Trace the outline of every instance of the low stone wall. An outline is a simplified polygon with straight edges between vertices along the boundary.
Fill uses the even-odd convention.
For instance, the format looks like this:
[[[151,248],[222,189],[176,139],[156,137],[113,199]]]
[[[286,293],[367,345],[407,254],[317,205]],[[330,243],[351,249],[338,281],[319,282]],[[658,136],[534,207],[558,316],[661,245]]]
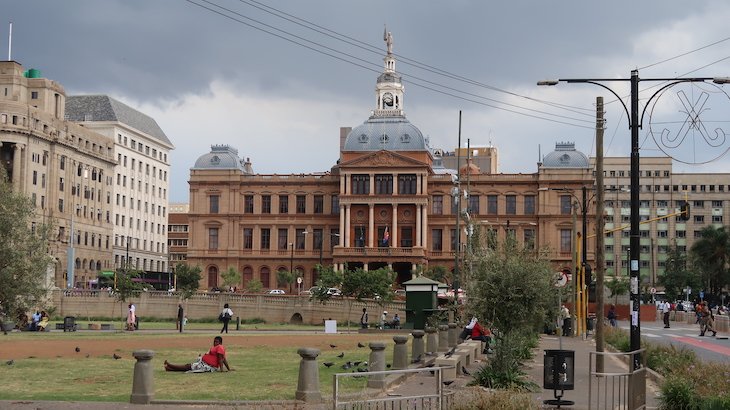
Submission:
[[[271,295],[251,295],[231,293],[196,293],[185,301],[181,301],[178,294],[173,292],[140,292],[139,297],[131,298],[128,302],[135,303],[137,315],[143,320],[147,318],[172,319],[176,318],[179,303],[183,303],[185,315],[190,319],[216,318],[227,302],[234,313],[234,318],[248,319],[261,318],[268,322],[277,323],[300,322],[306,324],[322,324],[324,319],[333,319],[343,324],[348,319],[352,322],[358,323],[363,307],[367,307],[372,316],[377,317],[382,310],[387,310],[391,314],[398,313],[400,317],[405,317],[405,301],[394,301],[379,305],[374,301],[364,303],[345,298],[335,297],[323,304],[317,301],[311,301],[305,296]],[[116,300],[115,296],[107,291],[67,291],[59,290],[53,292],[52,302],[57,309],[55,314],[61,316],[94,317],[124,317],[127,312],[127,305]]]

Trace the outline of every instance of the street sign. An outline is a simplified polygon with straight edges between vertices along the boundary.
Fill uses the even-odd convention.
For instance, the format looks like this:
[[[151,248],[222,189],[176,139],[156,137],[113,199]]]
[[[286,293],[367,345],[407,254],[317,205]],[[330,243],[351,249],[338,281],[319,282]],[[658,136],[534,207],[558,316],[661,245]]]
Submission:
[[[297,277],[297,283],[300,284],[303,282],[303,278],[301,277]]]
[[[700,299],[704,299],[704,291],[700,291],[699,294]]]
[[[655,294],[656,292],[656,288],[652,287],[651,289],[650,287],[650,293]]]
[[[568,275],[563,272],[558,272],[557,275],[555,285],[557,287],[563,287],[567,284],[568,280]]]

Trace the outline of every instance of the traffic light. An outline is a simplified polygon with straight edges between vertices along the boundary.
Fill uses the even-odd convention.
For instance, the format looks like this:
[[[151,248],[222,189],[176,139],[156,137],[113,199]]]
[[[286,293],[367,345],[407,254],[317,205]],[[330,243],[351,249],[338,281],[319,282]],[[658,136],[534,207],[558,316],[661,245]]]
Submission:
[[[687,221],[690,219],[690,205],[687,201],[683,201],[680,207],[680,220]]]

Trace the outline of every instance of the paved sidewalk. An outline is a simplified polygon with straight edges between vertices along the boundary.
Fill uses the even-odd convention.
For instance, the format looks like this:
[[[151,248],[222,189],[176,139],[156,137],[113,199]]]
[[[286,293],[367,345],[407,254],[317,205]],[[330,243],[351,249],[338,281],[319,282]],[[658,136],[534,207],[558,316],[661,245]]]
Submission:
[[[565,391],[562,399],[576,402],[574,406],[562,406],[561,408],[581,410],[588,409],[589,401],[589,382],[590,378],[589,371],[589,352],[595,351],[595,342],[591,334],[585,341],[580,337],[564,337],[560,338],[556,336],[541,335],[537,353],[529,367],[528,374],[542,389],[544,374],[544,351],[548,349],[560,349],[560,339],[562,339],[562,349],[575,351],[574,364],[574,390]],[[647,409],[658,409],[657,387],[647,378],[646,387]],[[628,372],[628,366],[616,358],[606,357],[604,368],[606,372]],[[545,400],[554,399],[554,390],[543,390],[532,395],[540,404]],[[597,408],[595,398],[593,398],[593,408]],[[556,407],[544,405],[546,409]],[[594,386],[593,394],[597,393]]]

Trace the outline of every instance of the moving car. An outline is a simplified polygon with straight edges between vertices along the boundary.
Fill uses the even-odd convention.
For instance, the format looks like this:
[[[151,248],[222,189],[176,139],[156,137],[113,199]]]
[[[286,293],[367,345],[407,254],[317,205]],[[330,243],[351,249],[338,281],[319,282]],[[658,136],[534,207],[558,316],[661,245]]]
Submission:
[[[268,294],[273,295],[284,295],[285,293],[285,291],[280,289],[273,289],[269,291]]]

